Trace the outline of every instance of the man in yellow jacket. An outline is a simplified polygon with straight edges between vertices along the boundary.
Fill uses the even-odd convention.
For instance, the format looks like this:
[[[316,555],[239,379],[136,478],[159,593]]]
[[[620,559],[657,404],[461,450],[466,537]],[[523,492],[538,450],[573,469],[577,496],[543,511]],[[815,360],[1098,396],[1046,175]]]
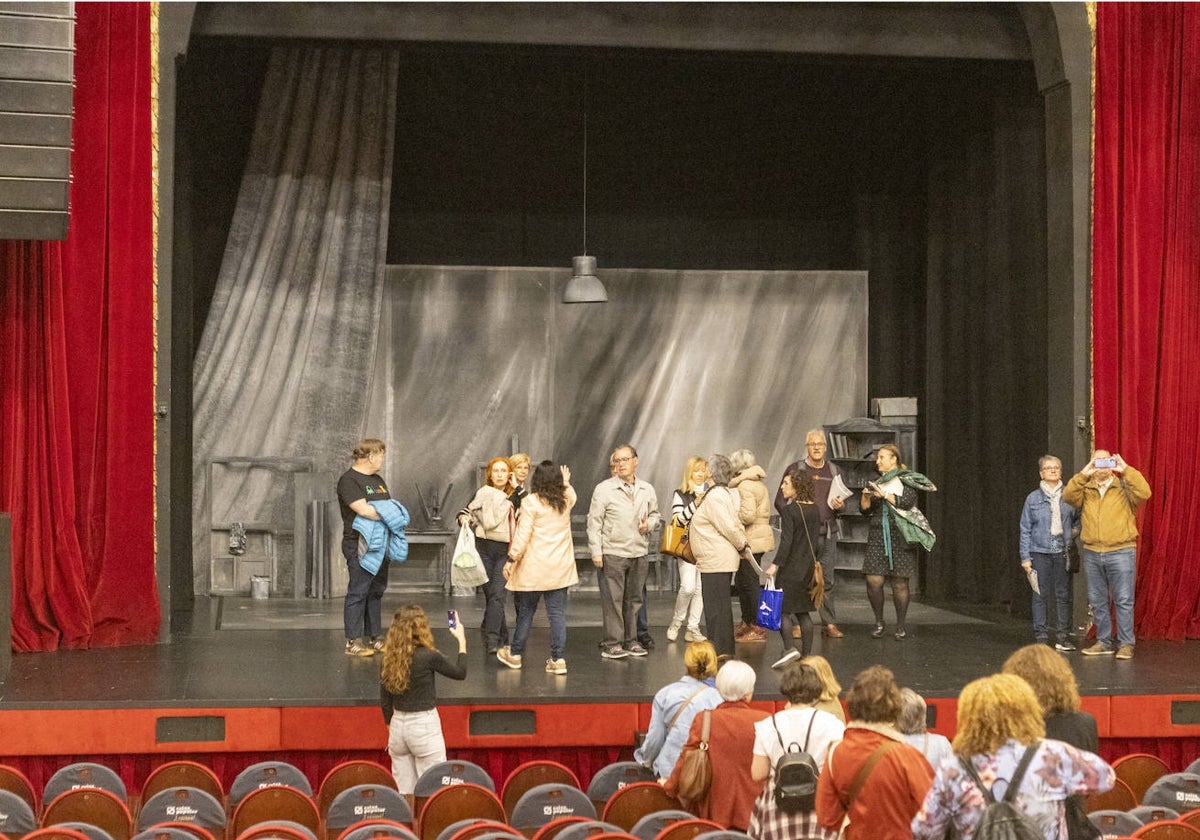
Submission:
[[[1087,577],[1088,596],[1097,630],[1097,642],[1081,651],[1085,655],[1110,655],[1114,653],[1112,645],[1112,620],[1109,604],[1110,594],[1116,611],[1117,633],[1116,659],[1128,660],[1134,656],[1134,605],[1136,570],[1136,508],[1152,496],[1149,486],[1142,474],[1124,462],[1120,455],[1111,455],[1107,450],[1096,450],[1084,468],[1070,479],[1063,493],[1063,500],[1081,511],[1081,534],[1083,567]]]

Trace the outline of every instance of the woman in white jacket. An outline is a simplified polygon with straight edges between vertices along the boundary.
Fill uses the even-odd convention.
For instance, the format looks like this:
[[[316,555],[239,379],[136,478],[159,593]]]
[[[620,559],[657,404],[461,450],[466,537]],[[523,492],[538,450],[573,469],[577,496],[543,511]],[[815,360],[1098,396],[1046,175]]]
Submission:
[[[737,500],[728,485],[733,473],[729,459],[721,455],[713,455],[708,462],[711,486],[698,506],[689,526],[689,538],[701,578],[701,588],[706,621],[706,634],[720,656],[733,656],[734,640],[731,601],[731,575],[736,572],[743,557],[752,558],[749,540],[739,519]]]
[[[514,509],[508,497],[511,466],[504,457],[495,457],[488,462],[485,485],[479,489],[467,507],[459,513],[459,524],[472,524],[476,540],[476,547],[488,576],[488,582],[483,584],[486,600],[482,629],[489,655],[495,654],[500,647],[508,643],[508,630],[505,613],[506,593],[503,571],[512,537]]]

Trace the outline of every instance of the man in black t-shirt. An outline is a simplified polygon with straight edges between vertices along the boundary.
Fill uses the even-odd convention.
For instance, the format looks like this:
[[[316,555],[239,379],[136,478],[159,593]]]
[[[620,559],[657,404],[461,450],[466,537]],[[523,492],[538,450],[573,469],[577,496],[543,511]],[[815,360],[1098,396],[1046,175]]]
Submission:
[[[378,474],[384,462],[386,447],[381,440],[370,438],[359,442],[353,450],[354,464],[339,478],[337,490],[343,523],[342,553],[347,563],[349,576],[344,605],[344,619],[347,656],[371,656],[384,645],[381,624],[381,604],[383,594],[387,587],[389,563],[385,557],[377,573],[373,574],[360,566],[360,536],[352,526],[357,515],[374,520],[381,519],[371,503],[391,498],[384,480]]]

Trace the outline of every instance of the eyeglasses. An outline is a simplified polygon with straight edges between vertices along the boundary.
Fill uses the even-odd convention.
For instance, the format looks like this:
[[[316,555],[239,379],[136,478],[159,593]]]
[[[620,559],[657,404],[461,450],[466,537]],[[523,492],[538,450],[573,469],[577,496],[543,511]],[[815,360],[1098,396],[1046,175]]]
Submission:
[[[1041,468],[1041,471],[1046,472],[1046,471],[1051,472],[1061,472],[1061,466],[1048,466]]]
[[[635,459],[631,456],[614,458],[611,461],[615,464],[626,463],[630,462]]]

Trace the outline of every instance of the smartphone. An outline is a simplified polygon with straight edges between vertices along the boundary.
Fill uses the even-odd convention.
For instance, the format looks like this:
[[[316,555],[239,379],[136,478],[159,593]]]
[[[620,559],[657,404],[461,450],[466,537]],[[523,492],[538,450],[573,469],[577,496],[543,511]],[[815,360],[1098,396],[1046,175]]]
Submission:
[[[456,611],[452,610],[447,610],[447,615],[448,627],[453,630],[457,625],[457,618]]]
[[[1117,464],[1115,458],[1098,458],[1093,461],[1095,469],[1111,469],[1115,468]]]

